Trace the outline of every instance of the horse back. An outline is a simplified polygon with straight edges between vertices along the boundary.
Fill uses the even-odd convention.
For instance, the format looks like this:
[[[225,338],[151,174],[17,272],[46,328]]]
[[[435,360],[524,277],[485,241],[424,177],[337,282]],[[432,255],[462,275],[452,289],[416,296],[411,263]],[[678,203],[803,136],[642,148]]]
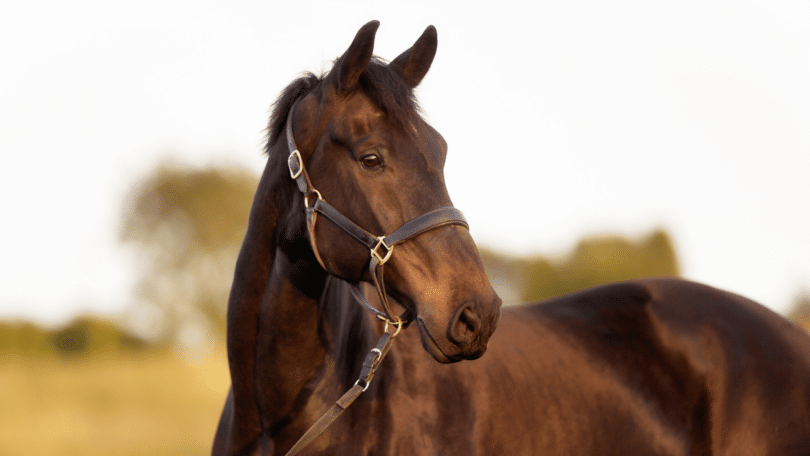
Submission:
[[[625,442],[638,435],[637,447],[653,453],[680,454],[810,454],[810,338],[802,329],[751,300],[703,285],[676,279],[646,279],[612,284],[503,312],[502,326],[534,324],[534,337],[528,337],[522,342],[539,354],[538,369],[558,371],[548,380],[557,385],[557,401],[573,404],[565,423],[587,423],[585,427],[605,431],[604,439],[591,433],[586,440],[607,441],[620,435]],[[556,419],[551,413],[544,418],[554,424]],[[516,329],[511,334],[526,333],[526,329]]]

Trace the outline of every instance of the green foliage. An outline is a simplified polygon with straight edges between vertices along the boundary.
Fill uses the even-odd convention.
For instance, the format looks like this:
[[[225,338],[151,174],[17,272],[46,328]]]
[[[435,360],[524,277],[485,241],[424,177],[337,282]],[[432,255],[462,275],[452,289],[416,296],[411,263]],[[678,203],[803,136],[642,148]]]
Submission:
[[[169,225],[178,224],[177,218],[181,218],[182,227],[169,226],[172,230],[183,229],[182,233],[193,248],[211,252],[240,244],[246,227],[247,217],[258,180],[256,176],[246,170],[235,168],[218,168],[196,169],[174,167],[164,164],[152,173],[141,187],[133,208],[127,216],[122,234],[122,241],[132,241],[148,245],[152,243],[152,238],[162,235],[161,231]]]
[[[227,301],[236,257],[244,235],[258,177],[246,170],[235,168],[218,168],[196,169],[161,165],[141,185],[126,215],[120,240],[136,247],[142,267],[137,293],[141,303],[131,311],[142,330],[148,330],[151,339],[186,342],[224,335]]]
[[[599,237],[584,239],[569,253],[559,260],[541,257],[518,259],[511,259],[492,252],[482,251],[482,258],[493,282],[511,285],[512,289],[511,293],[522,303],[547,299],[559,295],[599,285],[636,278],[656,276],[678,276],[679,269],[675,251],[669,235],[662,230],[657,230],[639,241],[635,242],[619,237]]]
[[[92,317],[83,317],[75,320],[63,327],[52,329],[47,329],[36,326],[28,322],[12,323],[0,323],[0,355],[11,354],[31,356],[50,356],[54,355],[75,356],[93,355],[104,353],[118,353],[139,351],[148,347],[146,342],[120,329],[116,323]]]
[[[798,324],[806,330],[810,331],[810,292],[806,290],[803,290],[796,295],[793,303],[785,315],[790,320]]]
[[[5,354],[42,355],[51,354],[53,351],[49,343],[49,333],[29,322],[24,322],[20,323],[0,323],[0,354]]]

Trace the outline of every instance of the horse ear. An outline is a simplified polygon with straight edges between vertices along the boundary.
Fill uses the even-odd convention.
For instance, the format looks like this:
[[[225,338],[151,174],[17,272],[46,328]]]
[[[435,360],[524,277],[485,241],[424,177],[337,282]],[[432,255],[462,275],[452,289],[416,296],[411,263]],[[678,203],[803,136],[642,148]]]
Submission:
[[[332,81],[339,92],[344,92],[352,89],[358,81],[361,74],[370,61],[372,56],[376,32],[380,24],[379,21],[374,20],[367,23],[359,30],[350,46],[344,54],[338,59],[332,72],[337,79]]]
[[[424,77],[428,71],[436,54],[437,46],[437,32],[435,26],[429,25],[420,37],[411,48],[402,53],[389,64],[403,79],[410,88],[416,87]]]

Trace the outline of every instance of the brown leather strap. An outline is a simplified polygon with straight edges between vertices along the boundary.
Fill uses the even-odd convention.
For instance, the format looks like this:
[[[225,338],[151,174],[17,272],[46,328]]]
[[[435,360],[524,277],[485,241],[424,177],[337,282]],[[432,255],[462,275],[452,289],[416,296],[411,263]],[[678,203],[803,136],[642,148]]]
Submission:
[[[366,356],[360,376],[355,384],[323,415],[307,431],[285,455],[292,456],[298,453],[318,436],[354,402],[368,387],[376,370],[391,347],[394,337],[402,327],[397,328],[394,333],[389,332],[387,326],[384,333],[374,348]]]
[[[406,222],[391,234],[383,238],[387,246],[392,247],[410,239],[414,238],[428,231],[450,225],[459,225],[469,229],[469,226],[462,212],[454,207],[439,208],[416,217]]]
[[[350,389],[306,432],[286,454],[288,456],[292,456],[297,454],[318,436],[363,392],[363,387],[356,384]]]

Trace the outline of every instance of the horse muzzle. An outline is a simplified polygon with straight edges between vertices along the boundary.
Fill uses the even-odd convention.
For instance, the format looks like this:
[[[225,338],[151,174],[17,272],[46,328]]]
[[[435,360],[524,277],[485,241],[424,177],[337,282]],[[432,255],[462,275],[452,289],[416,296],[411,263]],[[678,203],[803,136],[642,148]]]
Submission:
[[[442,330],[440,325],[427,316],[418,316],[416,320],[419,327],[423,348],[429,353],[440,363],[451,363],[460,361],[477,359],[484,355],[488,342],[496,327],[500,316],[501,299],[496,294],[488,303],[482,304],[478,301],[468,301],[459,306],[448,321],[446,329]]]

